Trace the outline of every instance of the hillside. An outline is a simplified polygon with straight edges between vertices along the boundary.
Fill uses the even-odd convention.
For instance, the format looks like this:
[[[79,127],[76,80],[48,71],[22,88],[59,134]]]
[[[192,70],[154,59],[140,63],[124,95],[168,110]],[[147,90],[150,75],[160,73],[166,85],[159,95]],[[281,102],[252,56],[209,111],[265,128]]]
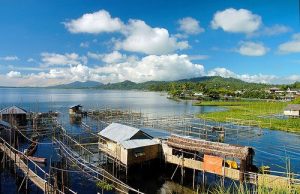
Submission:
[[[64,88],[68,89],[83,88],[95,88],[100,86],[103,85],[102,83],[93,81],[87,81],[83,82],[77,81],[75,82],[73,82],[68,84],[64,84],[60,85],[52,86],[49,88]]]
[[[206,76],[204,77],[200,77],[196,78],[186,79],[175,81],[149,81],[141,83],[137,83],[130,81],[125,81],[116,83],[112,83],[100,86],[99,88],[106,89],[111,89],[128,90],[135,89],[140,90],[163,91],[168,91],[172,88],[176,88],[184,86],[189,87],[185,89],[194,89],[196,90],[204,87],[207,88],[212,88],[217,89],[224,88],[232,90],[255,89],[261,89],[266,88],[271,86],[266,84],[253,83],[249,83],[238,79],[232,78],[225,78],[217,76]]]

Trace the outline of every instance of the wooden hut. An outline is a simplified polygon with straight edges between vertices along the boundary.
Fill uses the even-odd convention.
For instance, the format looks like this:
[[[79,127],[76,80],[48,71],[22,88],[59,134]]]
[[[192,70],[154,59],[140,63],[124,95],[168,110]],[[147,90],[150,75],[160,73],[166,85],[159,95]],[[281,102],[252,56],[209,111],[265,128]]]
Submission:
[[[158,158],[159,154],[159,143],[151,138],[152,137],[141,130],[133,127],[116,123],[112,123],[100,132],[98,133],[99,137],[99,149],[120,162],[126,166],[141,163]]]
[[[8,123],[15,125],[21,126],[25,126],[27,123],[27,112],[26,110],[16,106],[13,106],[5,108],[1,110],[0,111],[0,120],[2,120]]]
[[[80,115],[81,115],[82,111],[82,107],[79,103],[79,105],[75,105],[70,107],[69,109],[69,113],[71,116]]]
[[[300,117],[300,104],[289,104],[284,110],[284,115],[292,117]]]
[[[167,147],[163,146],[164,154],[167,155],[177,155],[182,153],[182,157],[186,157],[187,153],[193,153],[197,155],[202,164],[202,170],[216,174],[222,175],[223,171],[223,167],[225,167],[225,162],[228,158],[232,159],[232,158],[236,159],[240,161],[240,165],[239,170],[241,172],[240,179],[244,179],[243,173],[251,170],[253,161],[254,151],[251,147],[227,144],[223,143],[207,141],[208,140],[194,139],[194,138],[175,135],[171,135],[168,139],[166,143]],[[198,158],[194,158],[195,160]]]

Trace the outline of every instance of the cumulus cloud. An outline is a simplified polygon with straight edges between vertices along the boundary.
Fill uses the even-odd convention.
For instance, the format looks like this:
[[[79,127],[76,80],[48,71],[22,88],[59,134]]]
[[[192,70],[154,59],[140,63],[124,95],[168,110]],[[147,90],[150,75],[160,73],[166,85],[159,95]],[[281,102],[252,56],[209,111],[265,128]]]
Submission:
[[[0,60],[7,61],[15,61],[20,59],[16,56],[3,56],[5,57],[0,57]]]
[[[153,28],[148,25],[142,20],[129,20],[128,24],[122,33],[123,33],[126,39],[116,42],[116,48],[126,50],[126,51],[137,52],[148,54],[168,54],[173,52],[176,50],[181,50],[185,49],[189,47],[188,41],[179,41],[174,37],[170,37],[168,30],[161,28]]]
[[[300,33],[299,33],[292,35],[292,40],[279,45],[278,50],[281,53],[299,53],[300,51]]]
[[[179,30],[185,33],[186,34],[198,34],[205,31],[204,30],[202,27],[200,27],[199,21],[191,17],[186,17],[184,18],[183,18],[178,21],[179,25]]]
[[[10,71],[10,72],[6,74],[8,78],[18,78],[22,76],[20,72],[14,71]]]
[[[154,80],[168,80],[168,81],[200,76],[204,75],[204,65],[192,63],[187,55],[171,54],[173,55],[150,55],[139,59],[135,58],[133,59],[129,57],[126,61],[118,63],[112,63],[101,66],[90,67],[82,64],[75,65],[71,65],[67,67],[52,67],[47,71],[40,72],[21,75],[20,72],[9,72],[6,77],[10,77],[14,84],[17,84],[22,86],[26,85],[35,86],[52,85],[60,83],[67,83],[73,81],[83,81],[90,80],[99,81],[104,83],[128,80],[139,82]]]
[[[218,68],[214,68],[214,69],[209,71],[208,74],[208,76],[219,76],[227,78],[232,77],[236,77],[236,74],[233,72],[225,68],[221,68],[219,66]]]
[[[43,52],[45,53],[41,53],[41,55],[42,59],[41,59],[44,66],[62,65],[75,65],[81,63],[85,63],[87,62],[87,58],[83,56],[82,57],[75,53],[68,53],[62,54]]]
[[[241,33],[250,34],[258,30],[262,23],[262,20],[260,16],[252,13],[252,12],[246,9],[239,9],[239,10],[232,8],[230,8],[223,11],[219,11],[215,13],[212,22],[211,20],[211,25],[213,29],[217,29],[220,28],[227,32],[237,33]]]
[[[262,56],[266,54],[267,53],[269,49],[263,45],[263,43],[252,42],[248,41],[244,41],[240,43],[240,47],[236,51],[242,55],[251,56],[257,57],[255,56]]]
[[[81,17],[64,23],[65,27],[72,33],[89,33],[96,34],[104,32],[117,32],[123,35],[122,39],[115,42],[115,48],[133,52],[137,52],[147,54],[170,54],[176,50],[180,50],[188,48],[189,46],[187,41],[177,41],[176,37],[172,37],[166,28],[151,27],[141,20],[130,19],[126,25],[118,18],[112,18],[108,11],[103,10],[97,11],[99,12],[85,14]]]
[[[219,67],[209,71],[208,74],[210,76],[219,76],[223,77],[228,78],[230,77],[239,79],[247,82],[262,83],[277,83],[281,82],[287,78],[280,78],[274,75],[255,74],[254,75],[246,74],[237,74],[225,68],[221,68]]]
[[[88,13],[81,16],[80,18],[71,20],[72,21],[65,22],[63,23],[68,30],[72,33],[86,33],[97,34],[105,32],[113,32],[120,31],[123,25],[122,21],[118,18],[112,18],[110,14],[110,13],[105,10],[101,10],[93,13]]]
[[[117,63],[123,61],[127,59],[127,56],[126,55],[121,53],[118,51],[112,51],[114,52],[104,54],[100,54],[91,52],[88,52],[88,57],[89,57],[96,60],[100,60],[106,63]]]

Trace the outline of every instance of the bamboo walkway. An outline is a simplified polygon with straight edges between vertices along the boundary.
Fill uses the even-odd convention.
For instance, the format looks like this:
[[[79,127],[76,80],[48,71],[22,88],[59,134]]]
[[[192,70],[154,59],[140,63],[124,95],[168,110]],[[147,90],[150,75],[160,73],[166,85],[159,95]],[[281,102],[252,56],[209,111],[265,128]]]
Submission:
[[[7,144],[0,143],[0,148],[10,159],[10,160],[14,161],[14,164],[21,170],[22,170],[25,175],[39,188],[45,193],[50,193],[50,191],[53,191],[53,187],[44,179],[39,176],[32,170],[29,167],[22,159],[18,153],[16,155],[16,152],[12,151],[13,150],[6,145]],[[48,173],[46,173],[42,170],[45,174],[45,175]]]
[[[51,193],[58,194],[63,193],[57,188],[53,187],[49,181],[46,180],[50,178],[50,177],[48,173],[47,173],[33,161],[24,154],[21,152],[17,150],[7,143],[4,139],[0,138],[1,142],[2,141],[0,144],[0,150],[4,153],[3,157],[7,158],[12,161],[13,161],[15,166],[23,172],[25,176],[22,182],[20,188],[26,179],[29,180],[45,193],[47,194]],[[29,168],[29,163],[33,164],[33,168]],[[40,175],[41,173],[44,177],[38,175],[38,171]],[[35,169],[34,171],[31,169]]]

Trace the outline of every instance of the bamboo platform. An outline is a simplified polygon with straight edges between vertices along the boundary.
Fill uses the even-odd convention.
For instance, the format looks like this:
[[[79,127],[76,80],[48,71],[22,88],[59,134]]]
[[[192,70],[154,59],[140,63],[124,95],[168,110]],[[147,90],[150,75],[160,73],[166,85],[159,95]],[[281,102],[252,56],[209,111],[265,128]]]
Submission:
[[[298,183],[300,180],[298,179],[291,178],[280,176],[268,174],[262,174],[249,172],[249,173],[245,172],[247,173],[244,173],[247,178],[248,179],[244,180],[250,183],[255,184],[258,186],[266,186],[270,188],[295,188],[299,189],[300,185],[293,183]],[[203,172],[203,162],[190,158],[183,158],[179,156],[171,155],[165,155],[165,162],[181,166],[181,167],[198,170]],[[240,175],[240,170],[226,167],[223,167],[223,176],[236,181],[239,181]],[[214,173],[212,172],[207,172],[210,173]]]

